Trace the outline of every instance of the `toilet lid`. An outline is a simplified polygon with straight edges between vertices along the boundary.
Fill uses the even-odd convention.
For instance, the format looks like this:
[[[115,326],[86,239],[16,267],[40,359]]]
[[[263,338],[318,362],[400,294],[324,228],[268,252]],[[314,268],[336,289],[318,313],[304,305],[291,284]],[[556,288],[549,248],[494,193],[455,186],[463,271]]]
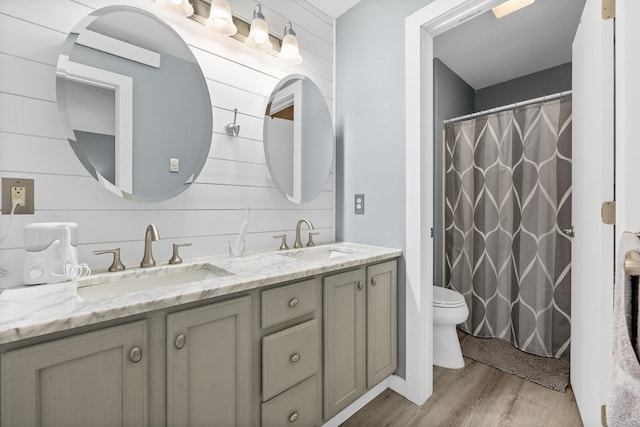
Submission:
[[[464,305],[465,301],[463,295],[455,291],[441,287],[437,286],[433,286],[433,305],[439,307],[458,307]]]

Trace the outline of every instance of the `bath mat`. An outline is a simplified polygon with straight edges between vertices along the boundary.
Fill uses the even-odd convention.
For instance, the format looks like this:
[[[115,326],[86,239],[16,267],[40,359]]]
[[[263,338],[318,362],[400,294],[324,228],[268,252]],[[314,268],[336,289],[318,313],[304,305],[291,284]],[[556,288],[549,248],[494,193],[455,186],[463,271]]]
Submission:
[[[469,335],[461,341],[461,348],[464,356],[545,387],[560,392],[564,393],[569,381],[569,361],[564,359],[558,359],[538,356],[526,353],[516,348],[509,342],[496,338],[479,338]]]

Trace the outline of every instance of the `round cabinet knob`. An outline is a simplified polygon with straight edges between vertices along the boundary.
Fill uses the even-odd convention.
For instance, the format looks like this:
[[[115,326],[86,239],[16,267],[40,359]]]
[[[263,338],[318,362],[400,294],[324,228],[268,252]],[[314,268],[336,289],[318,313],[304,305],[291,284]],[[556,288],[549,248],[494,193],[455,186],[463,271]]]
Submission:
[[[301,356],[297,353],[295,353],[290,356],[290,361],[293,363],[297,363],[301,358]]]
[[[361,290],[365,287],[364,286],[362,281],[358,281],[357,286],[359,290]]]
[[[294,413],[290,414],[288,419],[290,423],[292,423],[296,421],[299,417],[299,414],[296,412],[292,412]]]
[[[296,298],[294,298],[290,300],[288,304],[290,308],[293,308],[297,306],[299,302],[300,301]]]
[[[176,337],[175,342],[175,346],[177,349],[181,349],[185,346],[186,342],[186,337],[184,334],[180,334]]]
[[[371,281],[372,285],[375,286],[376,284],[376,277],[373,277]]]
[[[135,347],[133,348],[132,348],[129,354],[129,357],[132,362],[137,363],[142,359],[142,351],[139,347]]]

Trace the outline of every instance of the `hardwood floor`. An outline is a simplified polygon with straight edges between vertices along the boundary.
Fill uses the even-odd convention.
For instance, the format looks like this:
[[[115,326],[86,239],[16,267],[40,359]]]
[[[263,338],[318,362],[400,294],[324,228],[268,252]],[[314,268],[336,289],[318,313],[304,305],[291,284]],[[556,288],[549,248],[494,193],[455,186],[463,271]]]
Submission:
[[[539,427],[580,427],[582,425],[571,386],[563,393],[559,393],[467,358],[465,358],[465,368],[457,370],[434,367],[434,392],[430,399],[420,407],[413,404],[391,390],[387,390],[345,422],[341,426],[445,426],[492,427],[496,426]]]

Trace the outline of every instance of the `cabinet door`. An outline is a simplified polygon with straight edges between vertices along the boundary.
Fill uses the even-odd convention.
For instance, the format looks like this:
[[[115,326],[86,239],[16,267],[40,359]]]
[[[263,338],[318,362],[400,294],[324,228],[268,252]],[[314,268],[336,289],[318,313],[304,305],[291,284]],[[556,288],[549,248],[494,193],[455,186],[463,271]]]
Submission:
[[[3,427],[18,426],[59,426],[64,427],[83,426],[142,426],[147,424],[147,321],[139,321],[125,325],[112,327],[7,352],[1,356],[1,419]]]
[[[346,407],[364,393],[366,384],[365,357],[365,305],[364,270],[358,270],[324,277],[324,368],[325,420],[330,418]]]
[[[394,372],[397,367],[397,277],[396,260],[367,267],[367,388],[371,388]]]
[[[167,317],[167,420],[169,426],[245,426],[251,424],[251,366],[250,362],[251,348],[251,308],[250,297],[240,297],[232,300],[170,314]]]

